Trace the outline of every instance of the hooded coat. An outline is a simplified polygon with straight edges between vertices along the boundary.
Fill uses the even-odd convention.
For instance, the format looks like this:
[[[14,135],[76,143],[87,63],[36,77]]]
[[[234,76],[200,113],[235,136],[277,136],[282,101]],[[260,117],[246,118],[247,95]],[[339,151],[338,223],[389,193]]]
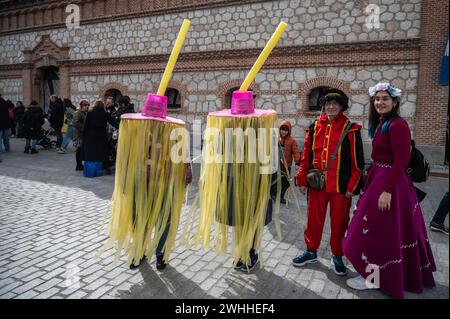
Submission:
[[[291,123],[287,120],[286,120],[281,123],[280,127],[284,126],[288,127],[288,133],[286,137],[281,137],[280,135],[280,140],[281,144],[284,148],[284,156],[288,167],[291,167],[294,160],[296,165],[300,165],[301,154],[300,153],[298,145],[294,138],[291,135],[291,131],[292,127]]]

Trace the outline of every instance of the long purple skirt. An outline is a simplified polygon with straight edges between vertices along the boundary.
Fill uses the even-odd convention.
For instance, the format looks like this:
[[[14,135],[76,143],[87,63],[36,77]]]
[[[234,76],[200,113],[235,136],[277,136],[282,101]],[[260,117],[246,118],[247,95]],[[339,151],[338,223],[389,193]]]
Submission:
[[[421,210],[413,184],[407,173],[402,174],[392,193],[390,211],[381,212],[378,208],[378,199],[390,174],[391,167],[387,164],[373,163],[369,169],[364,188],[343,241],[344,254],[361,276],[374,282],[377,272],[379,276],[379,286],[382,291],[394,298],[404,298],[404,290],[420,294],[424,287],[434,287],[435,283],[432,272],[436,271],[435,263],[429,242]]]

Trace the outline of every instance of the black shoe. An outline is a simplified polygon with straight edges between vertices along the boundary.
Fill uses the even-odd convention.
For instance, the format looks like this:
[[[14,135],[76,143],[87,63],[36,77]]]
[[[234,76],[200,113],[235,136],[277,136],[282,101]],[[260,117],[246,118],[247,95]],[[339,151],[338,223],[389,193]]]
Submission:
[[[237,260],[239,261],[232,267],[236,270],[240,270],[244,265],[244,264],[241,260]]]
[[[447,235],[449,235],[449,233],[448,226],[447,228],[444,224],[440,224],[433,221],[431,221],[430,224],[430,228],[431,230],[441,232]]]
[[[163,256],[157,256],[156,261],[156,268],[157,270],[161,270],[165,269],[166,265],[165,261],[163,260]]]
[[[336,274],[339,276],[345,276],[347,273],[347,269],[343,262],[342,257],[343,256],[332,256],[331,261],[331,265],[333,266],[335,274]]]
[[[25,147],[24,152],[25,153],[29,153],[30,149],[30,147]]]
[[[296,267],[300,267],[306,264],[311,263],[316,263],[317,261],[317,254],[318,253],[307,250],[305,250],[303,254],[298,256],[294,258],[292,264]]]
[[[112,169],[108,168],[107,167],[104,171],[104,174],[107,175],[111,175],[113,173]]]
[[[246,265],[243,264],[243,265],[240,270],[248,273],[255,269],[256,267],[259,263],[259,258],[257,254],[252,255],[254,256],[250,256],[250,264]]]
[[[76,166],[76,171],[83,171],[84,170],[84,166],[82,165],[80,166]]]
[[[30,152],[32,154],[36,154],[39,152],[37,150],[32,148]]]
[[[139,264],[135,265],[133,262],[129,267],[129,269],[133,269],[131,270],[138,268],[139,268],[139,267],[142,263],[142,261],[146,259],[146,256],[144,256],[139,262]]]
[[[281,204],[286,204],[286,200],[283,198],[281,198],[280,201]]]

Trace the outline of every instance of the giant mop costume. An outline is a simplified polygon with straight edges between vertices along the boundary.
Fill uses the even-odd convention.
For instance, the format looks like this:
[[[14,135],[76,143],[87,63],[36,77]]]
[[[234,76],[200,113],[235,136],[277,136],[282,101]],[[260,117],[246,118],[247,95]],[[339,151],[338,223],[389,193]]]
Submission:
[[[252,68],[238,91],[233,92],[231,105],[231,109],[208,113],[207,125],[203,147],[201,174],[199,182],[199,194],[193,207],[200,207],[200,217],[197,231],[194,236],[194,244],[202,243],[204,248],[208,248],[213,234],[216,253],[224,254],[227,250],[229,231],[232,232],[233,242],[232,255],[236,261],[240,260],[246,264],[250,261],[249,252],[251,248],[259,252],[264,226],[271,218],[267,214],[273,170],[267,169],[271,165],[277,165],[278,161],[277,134],[270,134],[276,131],[275,126],[277,118],[277,111],[271,110],[255,109],[253,95],[248,88],[282,34],[287,25],[282,21],[269,41]],[[189,243],[191,222],[185,224],[184,240]],[[274,215],[279,235],[280,235],[279,223],[277,218],[279,210],[279,193]],[[268,170],[264,173],[260,170],[264,168]],[[194,213],[195,209],[191,209],[190,214]],[[189,218],[194,219],[192,214]]]
[[[115,185],[112,203],[112,213],[108,229],[109,239],[106,246],[116,244],[117,253],[116,260],[124,250],[128,258],[127,264],[138,265],[143,257],[153,255],[164,231],[170,225],[168,235],[163,248],[164,254],[164,260],[168,260],[170,252],[173,247],[179,222],[182,203],[185,190],[185,166],[184,161],[172,162],[171,155],[172,148],[182,144],[183,152],[187,149],[186,139],[181,135],[172,140],[171,135],[174,129],[185,129],[185,122],[167,116],[167,98],[164,94],[176,61],[180,51],[190,24],[189,20],[184,20],[182,26],[161,81],[157,94],[148,94],[141,114],[124,114],[121,118],[119,133],[116,167]]]

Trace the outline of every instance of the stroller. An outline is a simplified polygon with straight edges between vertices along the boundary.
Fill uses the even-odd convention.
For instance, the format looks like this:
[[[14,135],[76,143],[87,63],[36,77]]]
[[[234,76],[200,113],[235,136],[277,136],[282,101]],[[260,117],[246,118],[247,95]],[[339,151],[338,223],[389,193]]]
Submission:
[[[49,120],[45,118],[45,121],[41,128],[41,132],[40,137],[37,144],[41,146],[45,149],[55,149],[56,147],[56,139],[55,141],[56,135],[54,130],[50,125]]]

